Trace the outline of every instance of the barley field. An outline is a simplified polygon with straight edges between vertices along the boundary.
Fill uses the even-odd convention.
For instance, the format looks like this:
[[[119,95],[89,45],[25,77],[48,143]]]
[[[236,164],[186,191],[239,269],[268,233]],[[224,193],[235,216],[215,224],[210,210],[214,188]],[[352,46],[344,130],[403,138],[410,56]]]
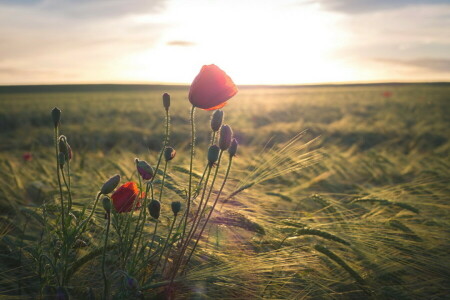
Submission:
[[[243,86],[224,108],[224,123],[231,126],[239,145],[226,186],[196,251],[180,276],[174,280],[172,297],[182,299],[450,299],[450,84],[376,84],[369,85],[267,87]],[[7,299],[91,299],[101,299],[103,293],[102,256],[106,265],[112,299],[162,299],[169,280],[164,273],[149,279],[147,272],[155,273],[151,265],[124,262],[116,256],[115,239],[123,238],[112,229],[108,249],[105,244],[105,212],[100,205],[94,210],[89,229],[65,255],[58,252],[61,247],[58,238],[42,238],[57,225],[60,193],[56,173],[54,134],[51,111],[55,106],[61,109],[60,133],[66,136],[74,154],[69,167],[74,219],[90,207],[103,183],[114,174],[120,174],[123,181],[138,181],[135,157],[156,165],[165,134],[165,112],[161,99],[163,92],[171,95],[169,145],[176,149],[177,154],[167,167],[159,234],[155,242],[161,248],[173,222],[168,202],[180,200],[184,212],[190,159],[190,132],[188,86],[102,85],[65,86],[0,87],[0,299]],[[193,176],[195,184],[202,177],[210,141],[210,112],[197,109],[194,115],[197,134]],[[152,240],[155,222],[143,223],[143,240]],[[218,182],[225,177],[225,167],[218,169]],[[170,243],[176,252],[176,233]],[[63,285],[56,275],[63,271]],[[211,192],[218,195],[219,182]],[[141,255],[136,247],[135,259]],[[137,279],[131,285],[131,274]],[[167,258],[169,267],[175,262]]]

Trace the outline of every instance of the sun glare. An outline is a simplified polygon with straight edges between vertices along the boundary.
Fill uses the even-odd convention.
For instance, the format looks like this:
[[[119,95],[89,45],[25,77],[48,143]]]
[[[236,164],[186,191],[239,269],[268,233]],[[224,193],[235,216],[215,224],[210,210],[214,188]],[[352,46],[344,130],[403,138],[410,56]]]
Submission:
[[[147,51],[133,54],[126,58],[126,63],[134,66],[123,75],[141,80],[152,80],[148,74],[157,74],[157,80],[164,82],[172,82],[189,83],[202,65],[213,63],[218,65],[229,73],[237,84],[290,84],[331,81],[337,77],[346,78],[341,69],[330,57],[341,41],[333,25],[333,18],[316,13],[317,7],[313,6],[300,8],[294,4],[278,6],[276,10],[272,5],[265,5],[265,2],[245,2],[239,6],[240,10],[234,10],[229,4],[207,1],[196,3],[186,2],[172,2],[164,15],[158,16],[157,20],[153,16],[133,18],[134,22],[160,22],[169,24],[157,45]],[[207,13],[203,8],[208,7]]]

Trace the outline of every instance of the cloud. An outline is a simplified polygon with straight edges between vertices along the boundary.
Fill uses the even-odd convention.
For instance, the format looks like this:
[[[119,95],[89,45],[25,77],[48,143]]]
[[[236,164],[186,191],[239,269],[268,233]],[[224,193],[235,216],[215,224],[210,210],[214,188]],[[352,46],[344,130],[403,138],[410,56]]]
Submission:
[[[79,0],[75,1],[71,0],[27,0],[23,1],[7,0],[2,2],[2,6],[29,8],[45,13],[67,17],[72,17],[80,19],[95,18],[95,19],[125,16],[132,14],[142,14],[159,12],[164,9],[167,0],[129,0],[125,1],[121,0]]]
[[[407,60],[403,59],[381,58],[376,58],[375,61],[392,65],[396,65],[417,68],[424,69],[436,72],[445,73],[450,73],[450,59],[440,58],[425,58],[409,59]]]
[[[389,10],[396,9],[409,6],[418,5],[448,4],[450,4],[450,0],[374,0],[318,0],[314,1],[307,1],[310,3],[317,3],[326,10],[338,12],[348,14],[353,14],[370,13],[376,11]]]
[[[181,40],[175,40],[167,42],[167,45],[172,46],[178,46],[185,47],[194,46],[195,44],[194,42]]]

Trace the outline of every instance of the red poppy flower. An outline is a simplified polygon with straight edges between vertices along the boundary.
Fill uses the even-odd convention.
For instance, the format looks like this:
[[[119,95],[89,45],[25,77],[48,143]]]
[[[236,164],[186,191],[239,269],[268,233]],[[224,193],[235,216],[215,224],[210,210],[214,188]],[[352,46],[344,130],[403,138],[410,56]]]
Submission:
[[[139,190],[135,182],[127,182],[120,186],[111,196],[115,210],[120,213],[126,212],[130,212],[134,206],[137,208],[141,207]]]
[[[226,101],[232,97],[238,92],[237,88],[230,77],[225,72],[212,63],[211,65],[204,65],[199,73],[196,77],[191,85],[189,93],[189,100],[193,106],[206,110],[213,110],[218,109],[226,105]]]
[[[29,152],[27,152],[23,154],[22,157],[24,161],[28,161],[32,160],[32,154]]]

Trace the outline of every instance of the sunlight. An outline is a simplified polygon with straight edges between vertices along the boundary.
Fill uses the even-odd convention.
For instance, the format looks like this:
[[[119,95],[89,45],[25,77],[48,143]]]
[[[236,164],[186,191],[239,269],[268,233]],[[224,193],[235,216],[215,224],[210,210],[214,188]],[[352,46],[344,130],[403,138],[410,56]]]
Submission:
[[[340,66],[330,58],[334,51],[344,41],[333,26],[336,19],[322,13],[318,13],[316,6],[298,7],[293,4],[279,6],[275,11],[273,6],[258,3],[246,2],[241,5],[239,10],[234,10],[228,5],[223,5],[218,2],[208,6],[208,15],[203,9],[209,1],[191,3],[187,2],[172,2],[166,14],[159,16],[157,20],[154,16],[136,17],[132,20],[139,23],[160,22],[172,25],[166,29],[164,36],[155,47],[144,52],[131,54],[127,59],[127,65],[131,62],[134,67],[128,70],[126,76],[142,80],[153,80],[149,76],[156,73],[159,81],[189,83],[203,64],[215,63],[225,70],[239,84],[289,84],[331,81],[337,78],[345,79],[346,75]],[[168,42],[181,41],[181,46],[168,46]]]

